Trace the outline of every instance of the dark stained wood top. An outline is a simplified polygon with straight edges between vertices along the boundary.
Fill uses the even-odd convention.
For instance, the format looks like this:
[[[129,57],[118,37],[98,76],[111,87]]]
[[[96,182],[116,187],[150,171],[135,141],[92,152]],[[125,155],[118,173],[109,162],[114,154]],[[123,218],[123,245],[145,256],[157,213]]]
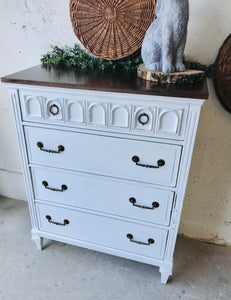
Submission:
[[[138,78],[135,71],[131,72],[117,71],[118,72],[112,71],[86,70],[72,70],[50,67],[43,67],[39,65],[1,78],[1,81],[7,83],[21,84],[43,86],[66,88],[76,89],[91,90],[137,94],[163,96],[200,99],[208,99],[208,92],[206,80],[198,84],[186,84],[182,85],[172,84],[159,84],[143,80]]]

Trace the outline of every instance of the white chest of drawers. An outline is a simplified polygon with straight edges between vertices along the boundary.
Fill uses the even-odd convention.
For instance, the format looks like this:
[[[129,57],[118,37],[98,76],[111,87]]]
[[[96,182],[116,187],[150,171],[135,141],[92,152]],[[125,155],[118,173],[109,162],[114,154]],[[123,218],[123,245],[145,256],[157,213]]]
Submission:
[[[159,87],[131,76],[119,78],[116,74],[79,74],[43,68],[39,66],[2,78],[9,88],[13,107],[23,166],[32,226],[32,237],[38,248],[42,250],[42,238],[48,238],[142,262],[160,267],[161,283],[166,283],[172,272],[174,250],[194,144],[201,106],[207,97],[207,89],[205,84],[193,86],[171,86]]]

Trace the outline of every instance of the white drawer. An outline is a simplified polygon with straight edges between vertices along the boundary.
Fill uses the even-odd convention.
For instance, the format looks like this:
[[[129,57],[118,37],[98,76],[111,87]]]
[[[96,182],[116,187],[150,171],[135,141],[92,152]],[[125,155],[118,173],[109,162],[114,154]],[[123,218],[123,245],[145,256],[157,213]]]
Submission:
[[[165,247],[168,230],[159,229],[154,227],[145,226],[138,224],[92,214],[51,206],[38,204],[37,208],[39,223],[39,229],[42,231],[59,235],[104,246],[142,255],[158,259],[163,259]],[[144,243],[145,244],[138,244],[131,241],[131,234],[133,237],[133,241]],[[56,224],[50,223],[55,222]]]
[[[30,164],[35,164],[60,168],[74,170],[132,180],[170,186],[176,186],[177,176],[181,152],[181,146],[160,144],[152,142],[139,141],[86,134],[31,127],[25,127],[25,131]],[[155,167],[155,168],[144,167],[136,164]],[[59,153],[53,153],[54,150]]]
[[[169,191],[160,190],[145,186],[141,184],[121,181],[100,176],[89,175],[85,175],[74,172],[63,171],[40,168],[31,168],[34,192],[36,200],[41,200],[66,205],[88,209],[107,213],[162,225],[169,225],[170,218],[174,193]]]
[[[20,91],[21,105],[23,120],[28,121],[45,123],[50,124],[60,124],[68,126],[80,127],[102,130],[108,130],[114,132],[124,132],[138,135],[155,136],[170,139],[183,140],[184,138],[188,112],[188,105],[178,105],[161,101],[147,101],[143,95],[141,100],[138,95],[129,95],[97,92],[87,91],[89,92],[78,91],[72,95],[64,94],[56,94],[45,91],[38,92],[27,90],[29,91]]]

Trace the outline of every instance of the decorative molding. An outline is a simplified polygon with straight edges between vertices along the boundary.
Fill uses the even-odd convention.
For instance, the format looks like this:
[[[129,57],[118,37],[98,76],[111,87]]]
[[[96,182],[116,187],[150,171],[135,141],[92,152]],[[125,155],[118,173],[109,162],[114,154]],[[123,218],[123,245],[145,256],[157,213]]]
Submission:
[[[44,118],[43,111],[43,104],[42,106],[43,97],[41,96],[35,96],[25,95],[24,98],[24,104],[26,116],[28,118],[38,118],[42,119]]]
[[[180,135],[181,123],[182,119],[183,111],[182,109],[175,109],[171,110],[169,109],[165,109],[159,108],[158,113],[158,117],[157,132],[165,133],[169,134]]]
[[[127,106],[115,104],[110,104],[110,112],[111,122],[110,126],[115,127],[130,129],[130,107],[128,108]]]
[[[60,121],[64,121],[63,104],[63,100],[59,99],[56,99],[48,97],[44,97],[45,101],[44,100],[45,110],[45,118],[51,120]],[[57,107],[57,114],[52,114],[52,112],[51,108],[53,105]]]
[[[88,103],[87,113],[88,115],[88,123],[92,125],[106,126],[107,125],[106,110],[106,104],[104,103]]]
[[[42,97],[50,99],[57,99],[61,101],[63,107],[62,116],[62,120],[58,118],[45,118],[45,109],[43,104],[43,117],[41,118],[32,117],[28,118],[25,112],[26,108],[25,107],[24,101],[22,101],[22,112],[25,120],[29,119],[37,122],[51,124],[56,122],[57,124],[61,121],[67,126],[71,123],[71,126],[78,127],[83,126],[87,128],[99,130],[98,129],[100,125],[106,129],[108,126],[108,132],[118,132],[123,130],[128,132],[128,129],[130,129],[134,135],[140,136],[147,136],[155,138],[164,138],[179,141],[184,139],[188,112],[190,105],[200,105],[204,100],[191,99],[187,99],[187,105],[183,98],[148,96],[133,94],[135,95],[128,94],[103,92],[99,91],[92,92],[92,91],[76,90],[60,88],[55,88],[19,85],[8,84],[8,87],[16,87],[20,88],[19,93],[22,100],[24,96],[29,95],[33,97]],[[160,110],[165,110],[176,111],[177,115],[175,118],[180,117],[178,110],[182,111],[180,125],[170,130],[172,132],[166,132],[160,127],[158,132],[158,126],[160,126],[157,116]],[[115,119],[112,121],[111,110],[116,105],[127,107],[130,119],[129,122],[129,128],[123,127],[115,126]],[[76,119],[71,120],[72,116],[68,112],[67,107],[67,101],[75,103],[75,102],[82,103],[84,112],[84,122],[80,122]],[[150,125],[147,124],[143,125],[136,124],[134,113],[135,115],[140,108],[152,114],[152,126],[150,131]],[[102,115],[99,121],[94,119],[98,113],[94,113],[94,109],[97,110],[97,106],[102,106]],[[83,121],[81,117],[79,121]],[[177,131],[179,133],[172,133]]]
[[[65,122],[73,122],[82,124],[85,123],[85,118],[84,103],[83,101],[73,100],[65,100],[65,104],[66,118]]]
[[[154,107],[152,108],[148,107],[134,106],[133,111],[134,109],[133,118],[133,129],[137,130],[148,131],[153,131],[154,123],[153,119],[154,112],[153,114],[153,109],[155,113],[156,108]],[[147,124],[143,124],[139,122],[139,117],[143,114],[147,115]]]

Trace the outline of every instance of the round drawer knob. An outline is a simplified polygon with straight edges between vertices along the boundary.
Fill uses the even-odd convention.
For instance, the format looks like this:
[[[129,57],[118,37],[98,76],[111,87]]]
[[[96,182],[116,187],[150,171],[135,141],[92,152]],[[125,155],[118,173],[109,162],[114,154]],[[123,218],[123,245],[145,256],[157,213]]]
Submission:
[[[63,152],[65,149],[63,145],[59,145],[58,147],[58,151],[61,152]]]
[[[133,240],[133,235],[131,234],[127,234],[127,238],[131,240],[132,238]]]
[[[148,239],[148,243],[150,244],[154,244],[155,240],[154,242],[154,239]]]
[[[153,208],[157,208],[161,205],[157,202],[153,202],[152,206],[153,204]]]
[[[133,162],[138,163],[139,161],[140,160],[138,156],[133,156],[132,159]]]
[[[54,115],[54,116],[59,114],[59,107],[55,104],[51,105],[49,108],[49,112],[53,115]]]
[[[148,124],[150,119],[148,114],[144,113],[143,113],[139,115],[138,119],[139,123],[143,125],[143,126],[147,124]]]
[[[43,148],[43,143],[41,142],[37,142],[37,147],[41,149]]]
[[[157,161],[158,166],[161,167],[165,165],[165,161],[161,159]]]

